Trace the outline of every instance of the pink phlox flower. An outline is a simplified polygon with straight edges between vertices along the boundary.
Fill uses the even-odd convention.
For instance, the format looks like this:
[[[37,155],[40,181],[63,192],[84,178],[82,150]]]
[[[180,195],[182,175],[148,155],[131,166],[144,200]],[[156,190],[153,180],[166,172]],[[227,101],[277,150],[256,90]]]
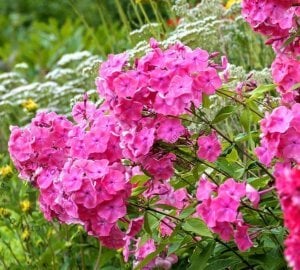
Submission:
[[[249,226],[245,225],[240,225],[242,226],[237,226],[237,227],[234,233],[234,239],[240,251],[245,251],[252,247],[253,245],[253,243],[249,236],[248,231]]]
[[[145,258],[148,256],[146,255],[148,255],[156,250],[156,247],[153,239],[150,239],[145,242],[145,243],[141,245],[139,240],[137,243],[137,248],[135,253],[135,257],[137,261],[141,261]]]
[[[137,90],[138,86],[138,81],[136,80],[136,76],[135,72],[131,71],[125,73],[123,73],[116,77],[113,82],[113,86],[116,93],[119,97],[126,98],[132,98]]]
[[[265,134],[270,133],[268,132],[273,133],[277,132],[282,133],[286,132],[289,127],[291,122],[293,118],[293,115],[291,111],[285,107],[281,106],[273,110],[273,112],[269,115],[267,114],[265,118],[260,122],[262,132]]]
[[[198,146],[197,155],[200,159],[204,159],[209,161],[210,162],[215,162],[221,153],[221,145],[217,137],[217,133],[213,131],[212,133],[206,136],[204,135],[199,137],[197,141]]]
[[[223,183],[219,186],[218,191],[218,196],[220,197],[224,196],[228,196],[233,199],[237,201],[241,201],[239,200],[246,195],[246,184],[244,183],[239,183],[234,180],[235,179],[229,178]]]
[[[253,187],[249,184],[246,184],[246,195],[249,200],[250,200],[254,207],[254,208],[258,208],[258,205],[260,200],[260,196],[258,191]]]
[[[124,216],[125,216],[126,212],[126,207],[123,199],[119,196],[110,201],[104,201],[98,208],[98,215],[106,220],[111,223],[113,223]]]
[[[211,204],[212,211],[216,212],[215,213],[215,220],[219,222],[230,222],[234,223],[236,221],[238,213],[237,211],[240,204],[240,202],[230,196],[223,194],[222,195],[218,195],[216,198],[212,199]]]
[[[159,126],[157,129],[156,138],[164,141],[168,143],[175,143],[179,138],[181,136],[185,134],[185,127],[180,123],[182,122],[178,119],[166,118],[161,118],[159,122],[158,121]]]
[[[102,63],[99,71],[99,75],[104,78],[111,76],[112,76],[117,72],[121,72],[123,68],[126,64],[128,60],[129,56],[125,53],[121,53],[121,54],[114,55],[110,54],[108,57],[107,61],[106,61]]]
[[[211,228],[213,232],[218,234],[224,241],[230,241],[233,237],[234,233],[232,224],[228,222],[217,222],[215,227]]]
[[[81,204],[88,209],[95,208],[97,204],[97,196],[95,187],[92,184],[90,180],[85,179],[80,189],[81,190],[76,191],[72,196],[74,200],[77,204]]]
[[[125,189],[125,185],[126,183],[124,178],[124,174],[117,170],[110,169],[106,176],[103,179],[102,183],[106,190],[108,194],[116,195],[118,192]]]
[[[211,198],[212,193],[217,191],[217,185],[211,182],[204,176],[202,176],[199,180],[196,192],[196,197],[198,201],[202,201]]]
[[[117,226],[114,226],[111,230],[109,236],[100,236],[99,238],[102,243],[107,247],[113,249],[118,249],[124,247],[125,243],[124,237],[125,239],[125,233],[120,230]]]
[[[199,72],[199,74],[195,78],[193,84],[194,82],[194,87],[200,91],[201,91],[208,95],[214,94],[217,89],[221,87],[222,83],[221,79],[218,74],[216,70],[214,68],[209,67],[207,70]]]

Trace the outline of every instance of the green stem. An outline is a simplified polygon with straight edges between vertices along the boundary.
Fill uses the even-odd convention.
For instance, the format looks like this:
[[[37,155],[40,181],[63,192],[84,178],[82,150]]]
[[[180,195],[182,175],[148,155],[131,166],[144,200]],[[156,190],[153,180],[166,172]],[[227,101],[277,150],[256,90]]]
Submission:
[[[229,95],[220,90],[217,90],[217,94],[218,92],[219,94],[227,97],[231,99],[240,104],[246,108],[247,108],[261,118],[265,117],[260,113],[256,111],[250,107],[246,105],[246,104],[232,96]]]
[[[100,263],[101,256],[102,252],[102,246],[100,242],[99,243],[98,255],[97,258],[96,263],[93,269],[96,270],[98,270]]]
[[[181,219],[172,215],[166,213],[150,207],[148,206],[138,205],[132,202],[129,203],[129,204],[136,207],[141,208],[147,211],[148,209],[148,211],[152,211],[159,214],[166,216],[178,221],[182,222],[184,220],[182,219]]]

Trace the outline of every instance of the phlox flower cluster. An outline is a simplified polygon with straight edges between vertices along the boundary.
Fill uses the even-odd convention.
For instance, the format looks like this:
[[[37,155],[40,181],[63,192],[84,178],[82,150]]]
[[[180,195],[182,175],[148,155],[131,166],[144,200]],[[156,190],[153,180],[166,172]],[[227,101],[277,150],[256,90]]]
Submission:
[[[300,81],[300,60],[291,56],[287,54],[279,54],[276,58],[272,64],[272,76],[274,80],[278,87],[277,88],[278,92],[281,94],[283,102],[287,104],[300,103],[300,86],[297,87]],[[299,46],[300,49],[300,43]]]
[[[125,235],[116,223],[126,215],[126,201],[131,192],[131,186],[129,182],[130,172],[121,164],[121,151],[115,123],[115,119],[111,116],[105,115],[91,103],[78,103],[73,110],[74,119],[79,122],[74,124],[65,118],[54,113],[39,113],[32,121],[30,125],[23,129],[13,126],[9,144],[9,150],[12,158],[22,178],[28,180],[40,190],[39,204],[47,220],[56,218],[60,221],[68,224],[75,223],[83,225],[89,234],[96,236],[108,247],[117,248],[122,247],[125,243],[123,239]]]
[[[245,183],[237,183],[233,178],[228,179],[219,186],[218,186],[204,177],[199,179],[196,195],[196,197],[199,203],[196,209],[197,214],[207,225],[214,233],[218,234],[221,239],[225,241],[229,241],[233,238],[239,250],[244,251],[253,246],[253,245],[248,232],[249,226],[244,222],[242,214],[239,210],[241,204],[241,200],[246,199],[250,200],[255,208],[257,207],[260,199],[259,193],[250,185]]]
[[[55,218],[64,223],[71,224],[81,224],[89,234],[98,237],[102,244],[110,248],[119,248],[128,246],[139,231],[141,221],[130,220],[127,215],[127,202],[132,190],[131,178],[136,174],[146,173],[152,178],[144,184],[147,188],[143,196],[159,196],[160,203],[168,204],[181,210],[188,205],[189,197],[185,189],[175,190],[169,185],[169,180],[173,175],[176,155],[159,144],[171,145],[181,139],[185,140],[191,135],[178,116],[185,114],[192,105],[198,107],[201,103],[203,94],[212,95],[222,83],[217,71],[225,68],[226,60],[223,65],[214,64],[209,53],[198,48],[193,50],[179,43],[165,50],[160,49],[156,41],[150,40],[151,51],[130,65],[127,54],[110,55],[107,61],[102,64],[99,71],[99,77],[96,82],[99,93],[105,100],[98,108],[85,97],[83,101],[75,104],[72,111],[74,122],[54,113],[39,112],[29,125],[23,128],[12,127],[9,143],[9,151],[12,159],[22,178],[32,183],[40,192],[39,203],[46,219],[50,220]],[[158,257],[155,264],[167,269],[174,262],[166,257]],[[205,159],[215,160],[215,149],[212,154]],[[135,261],[139,261],[142,256],[137,256]],[[209,140],[216,141],[214,135]]]
[[[300,54],[300,40],[299,35],[295,34],[299,29],[300,6],[299,0],[244,0],[242,3],[242,12],[244,17],[255,31],[259,32],[269,37],[267,44],[272,44],[274,50],[276,54],[276,58],[271,67],[274,81],[277,85],[277,91],[281,94],[283,104],[289,104],[300,101],[299,91],[299,87],[295,86],[300,82],[300,73],[299,69],[300,63],[297,58]]]
[[[274,158],[281,160],[285,166],[277,162],[275,166],[276,185],[280,198],[281,205],[284,213],[285,223],[290,232],[286,242],[286,247],[285,254],[289,265],[295,269],[300,269],[298,242],[300,236],[299,232],[300,226],[293,222],[300,213],[299,208],[295,202],[298,196],[295,190],[297,186],[298,177],[291,179],[292,175],[297,175],[291,167],[294,164],[299,164],[300,160],[300,108],[299,104],[300,100],[299,84],[300,80],[300,63],[299,59],[300,51],[300,43],[299,34],[299,23],[300,9],[298,0],[270,0],[258,1],[244,0],[243,5],[243,14],[245,18],[255,30],[269,37],[267,44],[272,44],[274,50],[276,54],[276,58],[272,65],[272,74],[274,81],[277,85],[277,89],[282,98],[282,104],[287,106],[280,106],[270,113],[266,113],[265,117],[261,122],[261,145],[255,151],[261,162],[269,166]]]
[[[296,6],[300,2],[297,0],[244,0],[242,3],[242,13],[245,19],[251,26],[254,30],[270,38],[269,39],[266,44],[273,44],[273,48],[278,52],[282,50],[283,45],[294,32],[298,27],[300,11],[300,7]],[[300,39],[296,38],[286,49],[292,53],[299,54],[300,52]]]
[[[216,89],[220,87],[222,82],[217,70],[225,70],[227,61],[223,58],[222,65],[215,64],[212,59],[215,55],[209,55],[207,51],[198,48],[194,50],[179,43],[164,50],[160,48],[155,40],[151,38],[150,43],[151,50],[144,56],[136,60],[130,65],[128,54],[109,55],[108,60],[101,65],[96,83],[99,94],[105,98],[104,104],[117,119],[121,129],[120,136],[123,157],[137,164],[152,177],[152,182],[148,183],[149,189],[146,193],[151,193],[155,188],[152,183],[169,180],[174,171],[173,164],[177,155],[161,149],[159,142],[174,144],[181,138],[185,141],[190,135],[189,131],[185,128],[179,116],[187,113],[192,105],[198,107],[202,101],[202,94],[210,95],[215,93]]]
[[[262,132],[261,137],[261,144],[255,151],[260,161],[264,164],[269,166],[271,162],[274,157],[281,159],[286,162],[292,163],[293,162],[300,163],[300,104],[296,103],[290,109],[284,106],[281,106],[275,109],[270,113],[266,113],[265,118],[260,122]]]
[[[299,243],[300,239],[300,228],[299,224],[300,220],[300,173],[299,166],[291,168],[290,164],[284,163],[279,163],[275,165],[276,186],[277,190],[280,197],[281,205],[283,212],[285,225],[289,231],[289,235],[285,241],[286,248],[285,251],[285,256],[288,262],[290,267],[294,269],[300,269]]]

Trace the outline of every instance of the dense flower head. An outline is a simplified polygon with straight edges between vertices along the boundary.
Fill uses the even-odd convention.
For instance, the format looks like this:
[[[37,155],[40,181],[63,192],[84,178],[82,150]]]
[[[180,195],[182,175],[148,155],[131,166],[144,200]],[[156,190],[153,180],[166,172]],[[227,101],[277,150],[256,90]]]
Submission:
[[[298,1],[296,0],[244,0],[242,3],[242,13],[244,17],[254,30],[265,35],[270,38],[267,42],[269,44],[273,44],[273,48],[277,51],[282,50],[282,46],[284,43],[290,36],[292,32],[297,26],[297,21],[299,14],[300,8],[293,5]],[[299,52],[299,47],[297,50],[297,43],[299,46],[299,40],[296,40],[292,43],[285,49],[292,52],[297,51]]]
[[[218,234],[224,241],[229,241],[233,238],[240,250],[244,251],[251,247],[253,244],[249,236],[248,231],[249,226],[244,221],[242,215],[239,209],[242,199],[246,198],[252,202],[256,208],[260,197],[259,196],[258,192],[248,184],[244,183],[239,183],[232,179],[228,179],[219,186],[211,182],[205,177],[201,177],[198,183],[196,198],[200,201],[196,209],[198,215],[207,225],[213,232]]]
[[[272,160],[274,157],[283,159],[283,161],[300,163],[300,104],[296,103],[290,109],[286,107],[281,106],[272,111],[272,113],[266,113],[265,118],[261,122],[262,137],[261,138],[261,144],[255,151],[260,161],[266,165],[270,165]]]
[[[177,116],[186,112],[193,102],[198,107],[202,101],[202,93],[209,94],[213,94],[221,85],[221,79],[218,74],[216,69],[209,59],[208,52],[199,48],[193,50],[179,43],[164,50],[158,47],[157,43],[151,39],[152,50],[142,57],[135,60],[134,65],[129,65],[128,58],[125,54],[110,56],[108,60],[102,64],[99,73],[100,77],[96,81],[99,93],[105,98],[111,109],[119,117],[121,121],[129,125],[133,122],[138,121],[148,113],[167,116],[170,115]],[[124,115],[132,115],[128,118]]]
[[[131,177],[143,171],[152,178],[144,184],[147,190],[142,194],[147,197],[159,196],[159,204],[165,204],[178,209],[178,213],[188,206],[190,197],[184,188],[173,190],[168,181],[173,175],[176,155],[160,146],[175,144],[178,140],[185,141],[191,135],[178,116],[186,114],[191,105],[198,106],[202,103],[202,94],[212,95],[222,84],[218,71],[227,67],[224,58],[221,66],[213,63],[211,54],[199,48],[193,50],[179,43],[165,50],[160,49],[155,40],[150,40],[151,51],[130,65],[128,54],[111,55],[101,66],[97,83],[99,93],[105,100],[99,108],[84,96],[82,101],[75,104],[72,110],[73,122],[55,113],[39,112],[29,125],[23,128],[13,127],[9,143],[9,149],[12,159],[20,173],[21,177],[32,183],[40,192],[39,203],[46,219],[50,220],[54,218],[66,224],[76,223],[83,225],[88,233],[99,238],[105,246],[112,248],[124,247],[133,236],[124,231],[133,224],[127,217],[127,201],[131,193]],[[169,269],[171,265],[167,258],[161,257],[156,264],[165,269]],[[142,254],[143,248],[139,248],[137,252]],[[136,260],[140,260],[143,255],[138,255]]]
[[[90,234],[100,238],[108,247],[118,248],[123,246],[123,234],[119,228],[117,222],[126,215],[126,201],[131,191],[131,185],[126,174],[126,169],[121,163],[122,151],[119,145],[118,129],[113,117],[104,114],[90,103],[85,104],[79,103],[73,108],[73,115],[78,124],[74,124],[65,118],[54,113],[40,112],[26,128],[13,127],[9,143],[9,150],[12,158],[23,179],[27,179],[40,190],[39,200],[41,209],[48,220],[56,218],[61,222],[82,224]],[[112,234],[122,236],[118,241],[105,242],[106,237]],[[97,118],[92,117],[97,114]]]
[[[300,227],[300,172],[299,167],[291,168],[290,164],[284,163],[278,163],[275,168],[276,184],[284,216],[285,225],[289,231],[289,235],[285,242],[286,247],[285,252],[285,256],[290,266],[294,269],[300,269],[299,245]]]
[[[293,90],[296,90],[297,86],[300,82],[300,61],[295,58],[289,56],[284,54],[279,54],[276,58],[272,64],[272,74],[274,81],[277,85],[277,89],[283,97],[283,102],[285,99],[287,104],[295,103],[295,99],[296,91],[293,92]]]

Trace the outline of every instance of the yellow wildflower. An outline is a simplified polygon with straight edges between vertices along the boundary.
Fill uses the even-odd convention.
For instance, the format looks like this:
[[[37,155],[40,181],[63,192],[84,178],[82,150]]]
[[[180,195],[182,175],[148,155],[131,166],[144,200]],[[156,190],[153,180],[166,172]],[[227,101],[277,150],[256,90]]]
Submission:
[[[29,112],[33,112],[37,110],[38,106],[32,99],[28,99],[22,103],[22,107],[28,111]]]
[[[0,167],[0,175],[3,177],[5,177],[13,173],[12,167],[9,165],[5,165],[7,166]]]
[[[22,201],[21,200],[20,205],[22,212],[28,212],[31,208],[31,204],[29,200],[27,199],[26,199]]]
[[[225,6],[226,9],[229,9],[232,5],[236,3],[240,3],[242,1],[240,0],[228,0]]]
[[[28,229],[26,228],[22,233],[21,238],[23,241],[27,241],[29,239],[30,235],[30,233]]]

